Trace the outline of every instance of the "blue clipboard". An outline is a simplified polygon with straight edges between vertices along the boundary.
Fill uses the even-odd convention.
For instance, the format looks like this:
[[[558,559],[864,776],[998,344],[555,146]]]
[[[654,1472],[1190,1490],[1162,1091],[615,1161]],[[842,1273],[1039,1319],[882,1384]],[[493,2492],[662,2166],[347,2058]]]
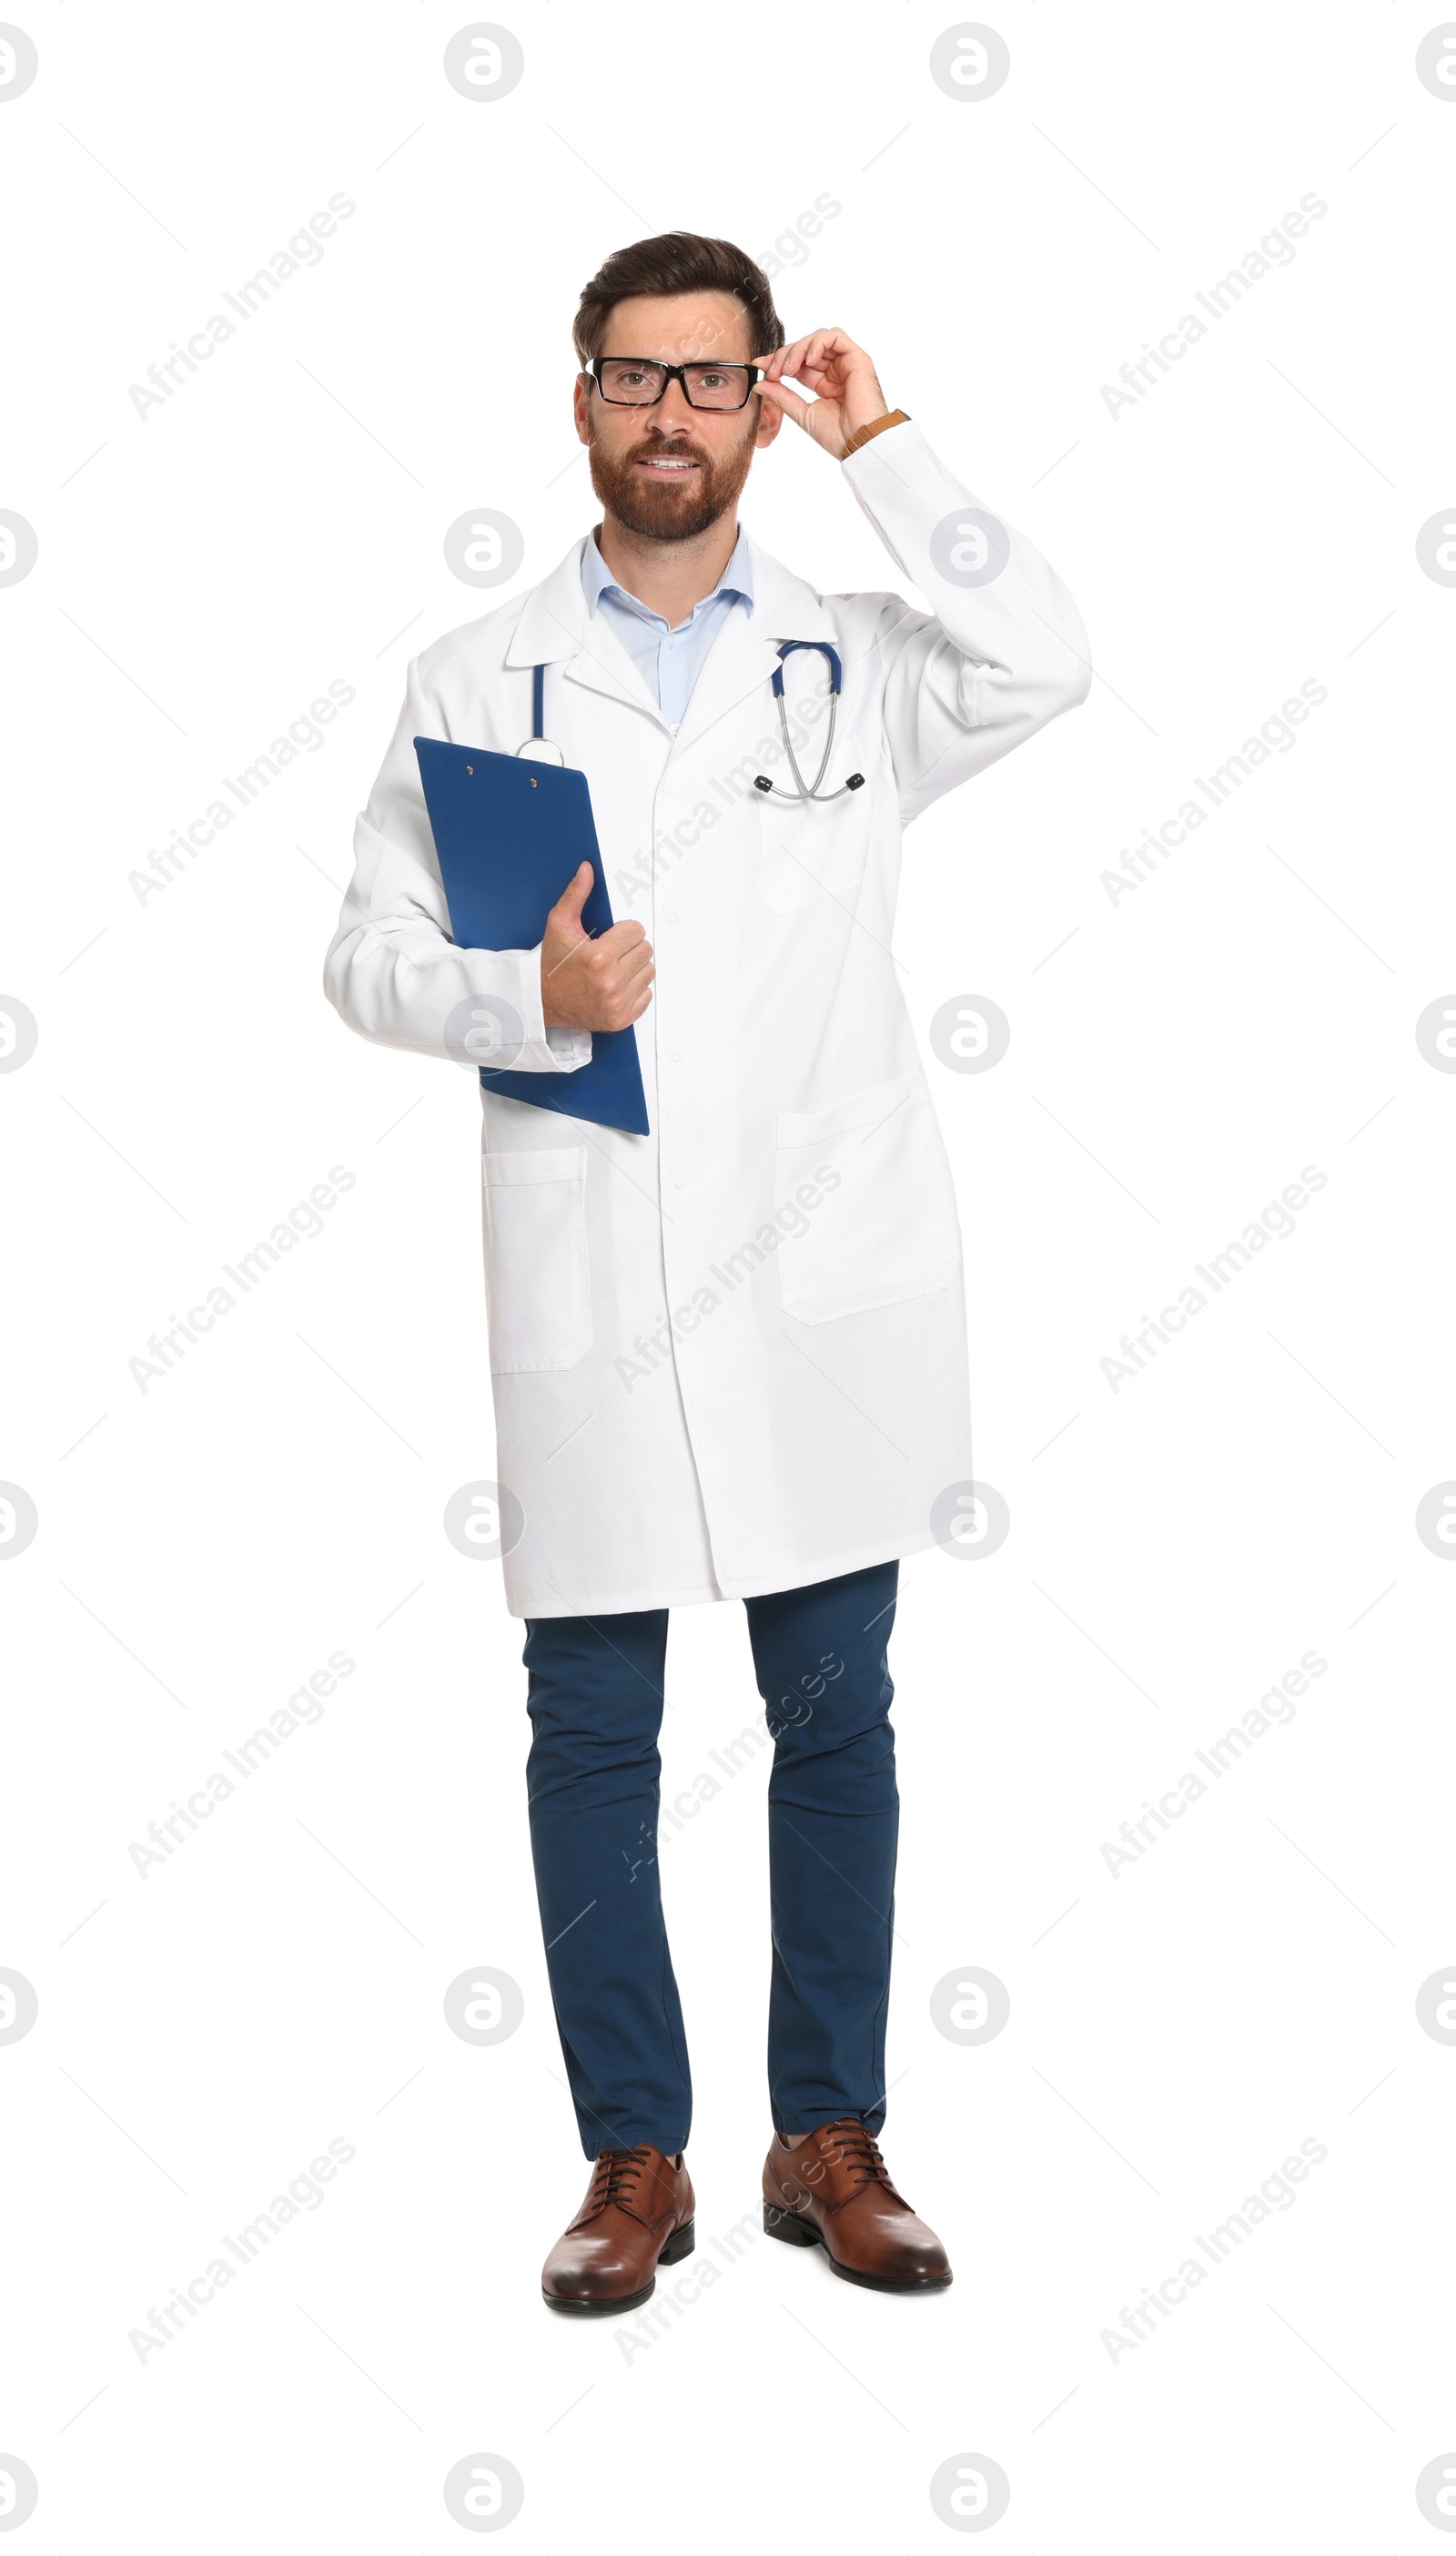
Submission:
[[[541,943],[546,917],[584,858],[595,874],[580,919],[593,938],[610,928],[613,921],[586,779],[580,771],[418,736],[414,742],[455,944],[461,948],[531,951]],[[542,1107],[642,1135],[650,1133],[635,1028],[593,1033],[591,1062],[566,1075],[480,1068],[481,1086]]]

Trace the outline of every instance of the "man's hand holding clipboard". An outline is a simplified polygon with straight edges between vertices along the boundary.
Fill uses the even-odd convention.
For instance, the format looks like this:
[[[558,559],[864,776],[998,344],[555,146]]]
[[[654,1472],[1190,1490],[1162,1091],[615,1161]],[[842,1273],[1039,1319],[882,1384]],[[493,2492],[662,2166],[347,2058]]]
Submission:
[[[639,921],[620,922],[595,938],[582,927],[581,912],[593,884],[592,866],[584,860],[546,920],[541,972],[545,1024],[598,1033],[627,1030],[648,1009],[655,972],[652,948]]]

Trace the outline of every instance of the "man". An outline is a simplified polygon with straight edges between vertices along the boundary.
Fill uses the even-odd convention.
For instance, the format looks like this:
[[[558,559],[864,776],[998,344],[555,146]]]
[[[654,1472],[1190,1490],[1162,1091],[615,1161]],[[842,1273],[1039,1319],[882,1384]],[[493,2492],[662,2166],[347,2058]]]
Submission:
[[[933,2292],[952,2278],[940,2242],[896,2192],[879,2151],[898,1813],[887,1655],[900,1558],[931,1543],[933,1503],[971,1475],[961,1251],[952,1184],[891,950],[903,826],[1087,694],[1090,673],[1077,610],[1034,549],[974,501],[883,392],[870,357],[836,328],[786,344],[763,271],[729,243],[676,232],[616,253],[582,294],[574,416],[604,519],[540,586],[428,647],[411,666],[400,724],[356,835],[356,872],[325,966],[329,999],[363,1035],[430,1055],[460,1054],[460,1020],[520,1024],[496,1065],[562,1078],[590,1060],[592,1034],[635,1024],[652,1133],[635,1136],[484,1090],[483,1220],[499,1472],[525,1522],[503,1565],[508,1605],[528,1624],[531,1831],[550,1985],[591,2184],[546,2263],[543,2295],[558,2310],[604,2314],[637,2305],[692,2242],[688,2066],[658,1882],[659,1736],[669,1605],[743,1598],[775,1750],[769,1797],[773,1928],[765,2227],[868,2288]],[[510,754],[532,734],[535,669],[544,668],[545,733],[587,778],[615,923],[594,941],[578,921],[592,873],[584,863],[546,919],[540,948],[500,953],[454,947],[411,741],[421,734]],[[928,613],[890,593],[823,596],[762,552],[736,523],[739,492],[789,416],[834,461],[900,570],[931,599]]]

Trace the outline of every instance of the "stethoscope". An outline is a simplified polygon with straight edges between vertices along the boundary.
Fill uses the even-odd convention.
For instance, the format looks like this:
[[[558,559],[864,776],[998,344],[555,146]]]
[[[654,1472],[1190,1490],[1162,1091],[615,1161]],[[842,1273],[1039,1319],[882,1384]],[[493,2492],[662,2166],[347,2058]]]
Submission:
[[[823,642],[790,641],[779,645],[780,663],[772,675],[772,691],[777,702],[786,754],[796,785],[794,793],[779,789],[767,775],[757,775],[754,786],[759,792],[825,805],[864,786],[864,774],[854,772],[836,791],[820,792],[832,751],[838,700],[842,684],[841,660],[832,646]],[[812,785],[806,788],[790,740],[785,704],[783,660],[796,649],[816,650],[826,656],[829,672],[829,718],[823,753]],[[544,737],[544,664],[533,669],[533,734],[515,750],[518,757],[565,764],[562,750]]]
[[[838,790],[823,793],[820,789],[832,752],[838,700],[843,680],[839,654],[826,642],[789,641],[779,645],[780,663],[772,675],[772,688],[778,706],[785,749],[795,784],[795,793],[778,789],[768,775],[757,775],[754,786],[758,792],[825,805],[864,786],[864,774],[852,773]],[[791,746],[785,703],[783,659],[797,649],[813,649],[826,656],[829,672],[829,717],[823,753],[813,784],[806,788]]]

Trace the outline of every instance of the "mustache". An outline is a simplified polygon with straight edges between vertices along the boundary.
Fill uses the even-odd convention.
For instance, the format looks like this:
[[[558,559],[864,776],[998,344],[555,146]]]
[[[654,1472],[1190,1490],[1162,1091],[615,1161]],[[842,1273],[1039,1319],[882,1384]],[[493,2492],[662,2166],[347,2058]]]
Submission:
[[[626,457],[631,461],[652,457],[674,458],[687,458],[711,466],[711,455],[701,447],[685,439],[658,436],[646,440],[632,448]]]

